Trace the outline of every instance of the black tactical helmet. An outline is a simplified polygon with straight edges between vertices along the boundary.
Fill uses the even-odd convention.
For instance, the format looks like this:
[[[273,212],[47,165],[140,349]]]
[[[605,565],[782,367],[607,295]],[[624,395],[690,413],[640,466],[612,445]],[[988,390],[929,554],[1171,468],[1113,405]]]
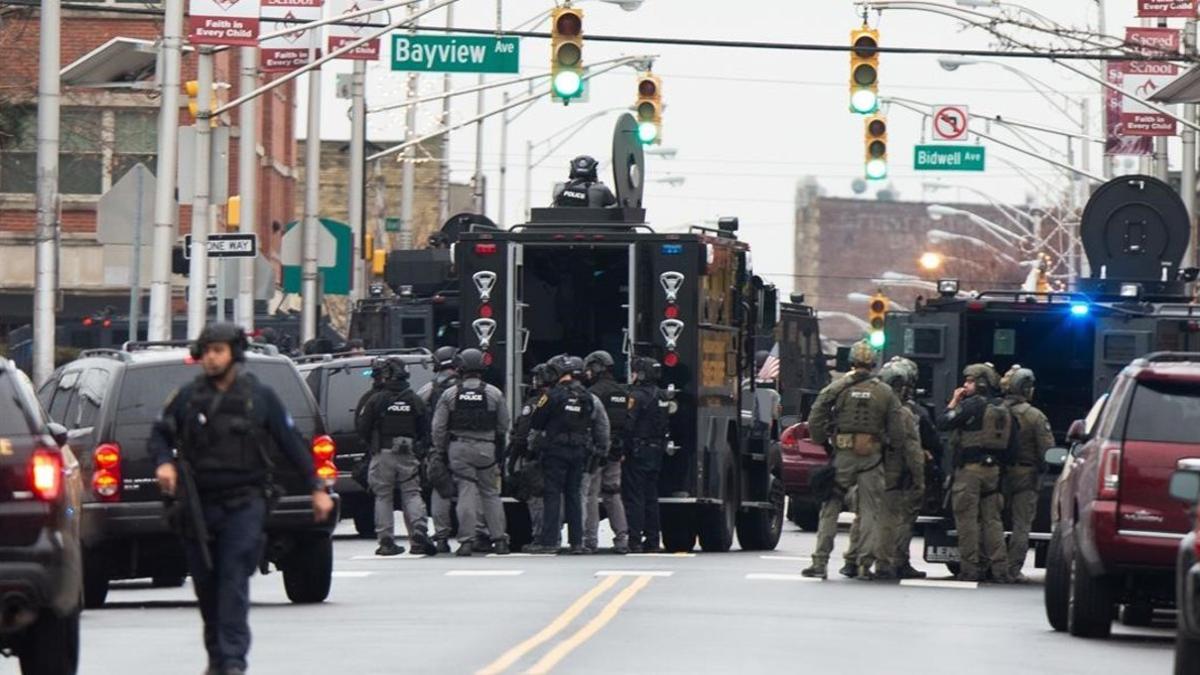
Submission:
[[[584,360],[577,356],[567,356],[563,364],[567,372],[571,374],[573,378],[579,379],[582,378],[585,370]]]
[[[662,372],[662,368],[658,361],[652,358],[643,356],[635,358],[632,365],[632,370],[637,376],[639,381],[654,383],[660,379]]]
[[[552,385],[555,380],[552,367],[545,363],[542,363],[535,366],[532,370],[532,383],[535,388],[543,388]]]
[[[190,347],[190,354],[193,359],[200,360],[209,344],[224,342],[230,344],[234,362],[244,362],[247,348],[249,343],[245,332],[242,327],[234,323],[222,322],[207,325]]]
[[[469,348],[459,351],[454,358],[454,365],[461,373],[466,374],[468,373],[479,374],[483,373],[487,368],[482,351],[473,348]]]
[[[584,360],[585,368],[594,376],[598,376],[604,372],[612,369],[615,363],[612,356],[606,351],[598,350],[589,354]]]
[[[444,346],[439,348],[434,352],[435,372],[444,370],[455,366],[455,359],[458,349],[452,346]]]
[[[590,156],[585,155],[581,155],[572,160],[570,166],[570,178],[574,179],[597,180],[598,176],[598,162]]]
[[[395,356],[384,357],[383,373],[382,378],[384,382],[399,381],[405,381],[409,379],[409,371],[407,365],[403,359]]]
[[[571,357],[567,354],[560,354],[551,358],[546,364],[555,383],[565,375],[572,374],[572,365],[570,362]]]

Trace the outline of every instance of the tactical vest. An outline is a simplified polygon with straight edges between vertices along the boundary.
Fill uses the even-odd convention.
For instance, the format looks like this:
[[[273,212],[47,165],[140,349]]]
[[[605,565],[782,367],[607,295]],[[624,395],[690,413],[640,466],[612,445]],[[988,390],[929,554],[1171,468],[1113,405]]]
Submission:
[[[565,386],[558,387],[551,394],[552,413],[551,420],[547,427],[547,437],[552,443],[575,445],[582,445],[589,442],[594,410],[592,394],[578,382],[573,381]]]
[[[430,397],[427,402],[431,410],[436,407],[445,391],[458,384],[459,380],[458,376],[454,374],[449,374],[447,370],[437,374],[431,384]]]
[[[269,441],[261,425],[254,415],[252,379],[246,375],[239,375],[231,387],[223,394],[207,383],[200,384],[194,388],[185,409],[185,429],[182,439],[182,451],[197,474],[197,482],[202,488],[213,483],[214,474],[220,474],[220,487],[228,488],[262,483],[267,467],[264,457]]]
[[[869,378],[855,383],[844,389],[837,397],[834,408],[835,445],[840,449],[848,449],[864,455],[882,451],[882,438],[887,425],[888,405],[892,390],[875,378]]]
[[[1002,405],[988,401],[977,429],[963,429],[959,436],[960,447],[966,451],[982,451],[999,457],[1008,449],[1012,428],[1012,415],[1008,408]]]
[[[614,439],[620,438],[626,430],[628,421],[628,408],[629,395],[626,387],[609,378],[605,378],[593,385],[590,391],[601,401],[609,419],[611,435]]]
[[[395,438],[406,438],[411,440],[417,435],[418,415],[409,397],[401,393],[395,393],[388,396],[388,402],[380,413],[380,417],[378,429],[381,447],[389,447]]]
[[[581,179],[574,179],[564,184],[562,191],[555,197],[555,206],[564,207],[586,207],[590,205],[589,191],[592,181]]]
[[[669,429],[669,410],[670,402],[659,388],[653,385],[644,385],[634,389],[640,395],[630,403],[630,407],[640,406],[636,425],[632,430],[633,439],[641,441],[664,441]]]
[[[477,387],[469,388],[464,385],[458,387],[453,407],[449,416],[449,431],[454,432],[496,432],[498,424],[498,411],[494,409],[489,409],[486,389],[487,385],[481,380]]]
[[[1007,403],[1008,407],[1018,424],[1018,446],[1016,462],[1039,467],[1043,460],[1038,447],[1038,426],[1043,423],[1031,404],[1025,401],[1012,401]]]

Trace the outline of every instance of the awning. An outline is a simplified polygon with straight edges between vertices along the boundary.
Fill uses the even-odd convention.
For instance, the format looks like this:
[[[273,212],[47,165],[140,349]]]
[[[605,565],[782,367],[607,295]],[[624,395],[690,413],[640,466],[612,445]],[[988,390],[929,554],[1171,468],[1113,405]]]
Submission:
[[[1200,67],[1196,67],[1185,73],[1149,97],[1150,101],[1167,104],[1184,103],[1195,103],[1200,102]]]

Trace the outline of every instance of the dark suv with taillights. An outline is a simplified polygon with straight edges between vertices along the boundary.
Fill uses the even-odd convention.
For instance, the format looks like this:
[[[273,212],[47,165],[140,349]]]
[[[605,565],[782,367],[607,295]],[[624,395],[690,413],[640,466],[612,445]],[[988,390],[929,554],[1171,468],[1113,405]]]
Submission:
[[[1179,542],[1192,528],[1187,506],[1171,499],[1167,491],[1171,476],[1182,460],[1200,457],[1200,353],[1155,353],[1136,360],[1122,370],[1107,393],[1089,415],[1089,420],[1073,423],[1069,436],[1075,443],[1068,456],[1053,450],[1047,456],[1048,463],[1065,465],[1055,489],[1052,511],[1053,528],[1048,556],[1045,595],[1046,614],[1053,628],[1084,637],[1107,637],[1118,614],[1129,625],[1149,624],[1155,608],[1175,605],[1174,573]]]
[[[88,608],[103,606],[112,580],[150,577],[156,586],[179,586],[188,573],[182,547],[163,519],[163,502],[155,477],[155,461],[146,448],[151,429],[171,394],[202,372],[181,343],[128,343],[123,350],[92,350],[57,370],[38,392],[42,403],[52,418],[67,427],[71,445],[79,453],[85,484],[82,525],[85,603]],[[281,456],[273,458],[273,479],[285,492],[268,516],[263,561],[282,569],[287,596],[294,602],[321,602],[328,596],[332,569],[332,533],[337,521],[336,513],[324,523],[313,523],[309,483]],[[331,485],[336,474],[334,466],[335,444],[325,433],[323,421],[312,396],[292,362],[270,346],[254,345],[243,367],[277,393],[306,443],[310,444],[317,473]]]
[[[82,584],[79,513],[82,487],[79,464],[66,443],[66,431],[50,421],[38,403],[29,379],[8,360],[0,358],[0,653],[16,654],[26,674],[51,675],[75,673],[79,654],[79,622],[82,605]]]

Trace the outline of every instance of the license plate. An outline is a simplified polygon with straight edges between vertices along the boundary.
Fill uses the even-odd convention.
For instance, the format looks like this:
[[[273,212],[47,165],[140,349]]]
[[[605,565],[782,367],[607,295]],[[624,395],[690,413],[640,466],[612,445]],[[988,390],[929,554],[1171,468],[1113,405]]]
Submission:
[[[959,550],[957,546],[926,545],[925,550],[924,559],[928,562],[939,563],[960,562]]]

